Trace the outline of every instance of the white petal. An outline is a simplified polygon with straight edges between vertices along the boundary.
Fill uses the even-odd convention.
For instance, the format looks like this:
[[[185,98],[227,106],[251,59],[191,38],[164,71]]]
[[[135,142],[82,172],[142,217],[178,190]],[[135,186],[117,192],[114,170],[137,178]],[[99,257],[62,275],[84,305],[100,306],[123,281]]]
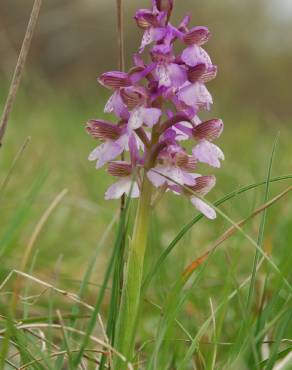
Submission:
[[[94,161],[98,159],[100,152],[101,152],[104,145],[105,144],[101,144],[101,145],[97,147],[89,154],[88,159],[90,161]]]
[[[188,65],[191,66],[195,66],[202,63],[206,64],[207,66],[212,64],[210,57],[204,49],[196,45],[192,45],[184,50],[182,53],[181,57],[184,62]]]
[[[177,95],[179,99],[187,105],[193,107],[195,106],[206,109],[209,109],[211,104],[213,103],[212,96],[204,85],[200,83],[196,83],[192,84],[184,85],[179,91]]]
[[[211,219],[215,219],[216,217],[216,213],[214,209],[202,200],[196,197],[192,196],[191,199],[192,204],[203,214],[208,218]]]
[[[116,94],[111,95],[106,104],[104,110],[105,113],[109,113],[113,112],[114,108],[114,96]]]
[[[131,197],[131,198],[135,198],[139,197],[140,194],[139,189],[137,182],[133,182],[133,181],[131,177],[126,177],[121,179],[120,180],[109,187],[105,195],[105,199],[107,200],[112,199],[116,199],[120,198],[123,194],[125,194],[129,195],[132,188]]]
[[[136,108],[130,113],[130,117],[128,123],[130,129],[134,130],[142,126],[143,122],[142,114],[141,114],[142,112],[140,108]]]
[[[163,185],[166,181],[165,177],[160,175],[161,172],[162,174],[163,168],[162,166],[157,166],[152,169],[154,170],[150,170],[147,172],[147,176],[148,178],[152,183],[155,187],[159,187]],[[156,172],[160,172],[158,173]]]
[[[150,30],[153,28],[150,28],[146,30],[143,35],[140,47],[139,49],[140,53],[142,53],[147,45],[149,45],[153,40],[154,42],[154,35],[152,31]]]
[[[167,66],[162,63],[158,63],[157,68],[156,66],[155,73],[156,75],[159,80],[159,87],[165,86],[166,87],[172,86],[171,85],[171,81],[169,73]]]
[[[100,145],[91,152],[88,158],[91,161],[97,161],[96,165],[96,169],[101,167],[106,163],[114,159],[120,154],[121,154],[124,148],[117,142],[109,140]]]
[[[202,140],[193,148],[192,152],[195,157],[195,158],[201,162],[206,163],[214,167],[215,167],[219,168],[221,165],[220,160],[224,160],[224,155],[222,151],[219,147],[212,143],[206,140]]]
[[[152,128],[158,121],[161,115],[161,110],[157,108],[146,108],[140,107],[142,108],[139,108],[140,113],[143,123],[144,123],[150,128]]]

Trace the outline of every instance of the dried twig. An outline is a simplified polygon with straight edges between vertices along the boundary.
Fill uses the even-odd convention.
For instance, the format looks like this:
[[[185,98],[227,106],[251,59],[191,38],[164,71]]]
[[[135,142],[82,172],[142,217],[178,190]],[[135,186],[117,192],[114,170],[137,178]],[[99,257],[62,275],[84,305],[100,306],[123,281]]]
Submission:
[[[0,186],[0,198],[1,200],[3,190],[4,190],[8,183],[11,177],[11,175],[19,159],[31,140],[30,137],[27,137],[16,154],[16,155],[8,172],[6,176],[2,182]]]
[[[85,332],[68,326],[63,326],[59,324],[36,323],[35,323],[31,324],[25,324],[15,325],[15,329],[17,330],[38,329],[43,329],[48,328],[52,329],[63,330],[65,329],[66,331],[73,332],[82,336],[84,336],[87,334]],[[90,339],[98,345],[110,351],[119,357],[124,361],[126,362],[126,358],[118,351],[113,347],[107,343],[92,335],[90,335]],[[4,330],[0,330],[0,336],[2,336],[6,333],[6,329],[2,329]],[[129,369],[133,369],[131,363],[127,362],[127,365]],[[98,353],[103,353],[103,352],[99,350]],[[66,354],[66,350],[64,350],[65,355]]]
[[[24,68],[31,43],[39,15],[40,9],[42,4],[42,0],[35,0],[23,42],[14,73],[7,98],[5,104],[0,123],[0,146],[2,146],[4,136],[6,131],[9,118],[13,105],[15,101],[16,95],[19,88],[24,69]]]
[[[55,287],[55,286],[37,278],[31,275],[21,271],[16,270],[12,270],[6,277],[0,285],[0,291],[5,287],[10,280],[14,274],[21,277],[25,278],[45,287],[47,289],[45,290],[50,289],[54,291],[63,296],[68,298],[91,311],[93,311],[94,307],[81,300],[78,295],[75,294]],[[104,325],[100,313],[98,316],[98,320],[100,327],[102,333],[104,337],[106,342],[108,342],[108,339],[106,334]]]
[[[124,30],[123,13],[122,0],[117,0],[117,20],[118,40],[119,61],[118,66],[121,71],[124,71],[125,67],[125,63],[124,38]]]

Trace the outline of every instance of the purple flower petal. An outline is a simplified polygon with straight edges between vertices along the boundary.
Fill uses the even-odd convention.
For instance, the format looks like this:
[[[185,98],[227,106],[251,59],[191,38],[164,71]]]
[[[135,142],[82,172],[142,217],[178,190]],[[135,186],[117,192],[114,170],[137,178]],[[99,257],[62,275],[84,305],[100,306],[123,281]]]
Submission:
[[[130,155],[132,166],[136,166],[137,163],[139,158],[139,152],[137,140],[137,136],[133,133],[130,135],[129,142],[129,147]]]
[[[106,113],[110,113],[113,112],[119,117],[125,120],[127,120],[129,117],[129,113],[126,106],[123,102],[121,97],[119,91],[115,91],[113,95],[110,97],[105,106],[104,112]]]
[[[168,72],[171,83],[172,86],[177,88],[178,87],[182,86],[187,80],[187,75],[186,71],[183,67],[178,65],[174,63],[171,63],[168,67]]]
[[[186,121],[183,121],[178,124],[173,126],[173,129],[176,133],[176,140],[178,141],[182,141],[187,140],[190,138],[192,130],[193,127],[191,123]]]
[[[156,28],[152,27],[144,31],[144,33],[143,36],[139,50],[139,53],[142,53],[147,45],[148,45],[155,41],[159,41],[163,39],[165,35],[165,28]]]

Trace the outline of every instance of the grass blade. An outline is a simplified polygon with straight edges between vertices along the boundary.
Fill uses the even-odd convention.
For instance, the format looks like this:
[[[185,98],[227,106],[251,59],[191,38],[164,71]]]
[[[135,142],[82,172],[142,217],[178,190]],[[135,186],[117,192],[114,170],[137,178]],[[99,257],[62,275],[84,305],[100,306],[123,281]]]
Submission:
[[[195,217],[181,229],[181,230],[168,246],[162,253],[153,267],[148,273],[144,280],[142,288],[145,292],[153,277],[157,272],[159,270],[160,266],[171,252],[177,244],[190,229],[199,221],[204,217],[201,213]],[[233,198],[238,195],[262,185],[266,184],[266,181],[262,181],[257,183],[248,185],[240,188],[229,193],[215,202],[214,205],[218,206]],[[287,175],[285,176],[275,177],[270,179],[270,182],[275,182],[285,180],[292,180],[292,175]]]
[[[86,332],[79,351],[73,362],[76,368],[79,364],[81,359],[84,351],[88,343],[91,334],[95,326],[96,320],[100,310],[101,304],[103,300],[106,289],[117,257],[118,256],[119,248],[122,242],[124,235],[125,228],[124,227],[126,218],[128,214],[129,207],[131,200],[130,196],[127,200],[125,208],[120,219],[119,227],[115,244],[113,250],[113,252],[106,271],[99,295],[98,295],[94,310],[88,324]]]

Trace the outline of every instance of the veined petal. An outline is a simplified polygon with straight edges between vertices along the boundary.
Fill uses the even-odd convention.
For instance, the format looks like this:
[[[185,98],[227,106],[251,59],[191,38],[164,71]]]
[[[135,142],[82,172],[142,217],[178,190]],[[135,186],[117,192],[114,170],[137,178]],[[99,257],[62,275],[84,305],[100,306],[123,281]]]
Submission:
[[[193,67],[197,65],[197,64],[201,64],[203,63],[207,65],[207,66],[212,65],[211,59],[210,58],[206,51],[202,48],[196,45],[192,45],[184,50],[181,55],[181,58],[186,65]]]
[[[214,187],[216,183],[216,179],[215,176],[209,175],[197,175],[196,178],[196,182],[194,186],[190,186],[190,190],[202,196],[204,196]]]
[[[111,71],[109,72],[103,73],[98,79],[98,80],[104,87],[109,88],[116,89],[122,87],[129,86],[130,84],[131,83],[127,73],[118,71]]]
[[[221,134],[223,130],[224,125],[222,120],[220,119],[216,119],[216,118],[201,123],[194,128],[193,131],[193,136],[197,139],[205,139],[209,141],[212,141],[218,138]]]
[[[193,28],[184,35],[183,39],[186,44],[190,45],[194,44],[201,45],[207,42],[210,36],[210,33],[207,27],[201,26],[197,26]]]
[[[123,178],[109,187],[105,194],[105,198],[106,200],[113,199],[118,199],[124,194],[131,195],[131,198],[135,198],[139,197],[140,193],[139,188],[137,182],[133,182],[133,180],[131,176]]]
[[[216,217],[216,213],[214,209],[205,202],[202,200],[194,196],[193,195],[190,199],[192,204],[203,214],[208,218],[211,219],[215,219]]]
[[[214,144],[209,142],[206,140],[202,140],[193,148],[192,152],[194,156],[198,161],[212,165],[211,166],[219,168],[221,165],[220,160],[224,160],[224,155],[222,151],[219,147]]]
[[[86,125],[86,129],[88,133],[92,135],[95,138],[105,140],[109,139],[114,140],[118,139],[119,138],[121,134],[121,130],[118,126],[106,121],[102,120],[97,120],[93,119],[89,121],[88,121]]]
[[[112,175],[112,176],[121,177],[127,177],[131,175],[132,173],[132,165],[130,162],[124,161],[110,161],[108,165],[108,173]]]

